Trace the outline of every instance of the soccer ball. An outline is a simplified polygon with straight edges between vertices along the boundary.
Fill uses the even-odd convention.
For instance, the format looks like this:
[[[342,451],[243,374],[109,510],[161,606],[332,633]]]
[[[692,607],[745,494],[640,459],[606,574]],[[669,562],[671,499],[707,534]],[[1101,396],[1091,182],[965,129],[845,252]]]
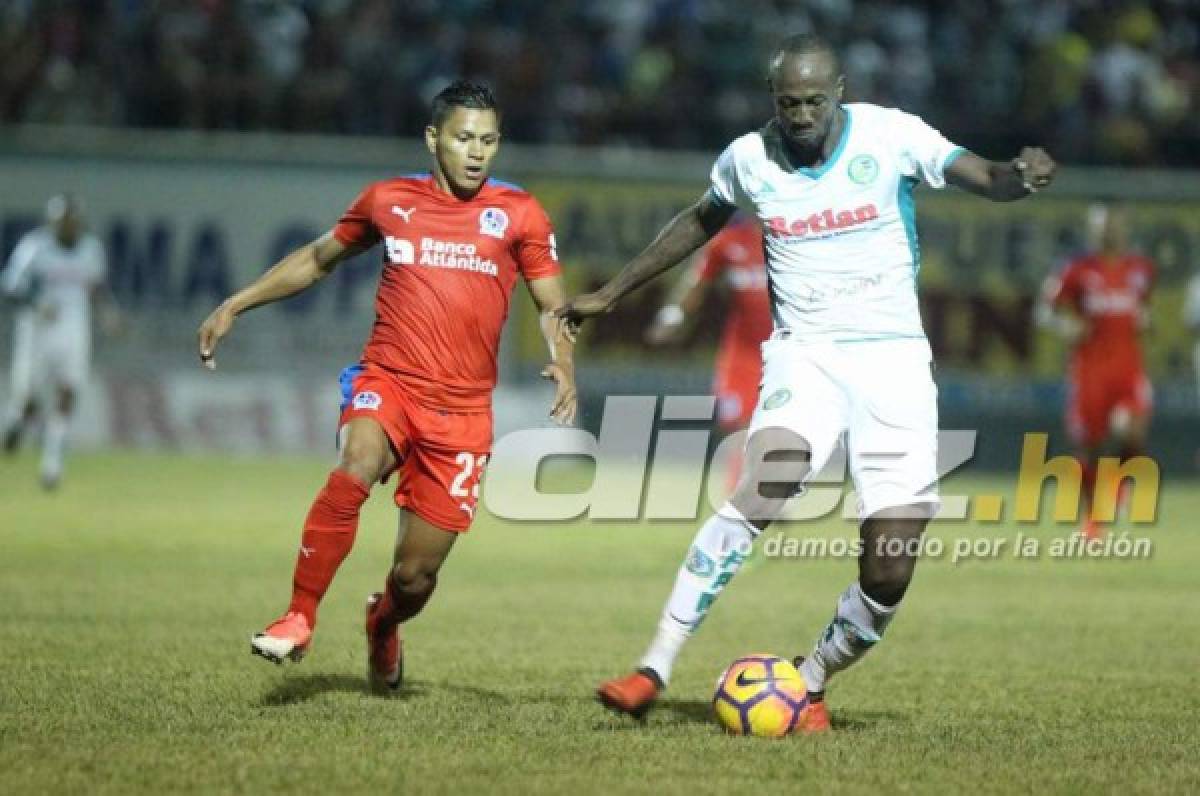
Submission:
[[[807,703],[807,690],[802,675],[790,662],[776,656],[767,654],[756,654],[736,659],[724,672],[717,681],[713,704],[718,720],[727,731],[734,734],[774,738],[786,736],[795,728]]]

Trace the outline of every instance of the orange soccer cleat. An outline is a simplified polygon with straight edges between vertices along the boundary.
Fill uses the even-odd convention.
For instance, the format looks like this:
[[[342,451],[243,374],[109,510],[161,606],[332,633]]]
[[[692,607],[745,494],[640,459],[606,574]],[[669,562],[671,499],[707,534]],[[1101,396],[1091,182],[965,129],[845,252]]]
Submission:
[[[367,640],[368,664],[368,680],[373,690],[395,690],[400,686],[403,674],[403,664],[401,644],[398,625],[382,633],[377,632],[380,618],[376,608],[384,596],[380,591],[370,595],[367,600],[365,629]]]
[[[258,655],[276,664],[281,664],[285,658],[297,662],[301,660],[307,652],[312,636],[312,630],[303,614],[293,611],[287,613],[280,619],[271,624],[263,631],[255,635],[251,640],[252,654]]]
[[[793,729],[793,733],[804,734],[817,734],[831,731],[831,725],[824,701],[813,701],[811,699],[801,712]]]
[[[654,670],[644,666],[627,676],[607,681],[601,684],[596,692],[597,698],[603,705],[611,710],[637,718],[642,718],[649,710],[665,686]]]

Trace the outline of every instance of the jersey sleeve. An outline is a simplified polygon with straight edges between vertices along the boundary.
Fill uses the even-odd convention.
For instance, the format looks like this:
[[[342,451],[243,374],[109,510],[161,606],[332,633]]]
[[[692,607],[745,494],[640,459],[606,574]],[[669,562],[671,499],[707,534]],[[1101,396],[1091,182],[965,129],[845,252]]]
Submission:
[[[373,209],[375,201],[375,183],[367,186],[341,216],[333,230],[334,237],[345,246],[357,248],[369,248],[380,241],[380,233],[373,220]]]
[[[900,170],[906,176],[919,179],[935,189],[940,189],[946,186],[945,170],[965,149],[952,143],[937,130],[915,115],[899,111],[894,111],[893,127],[896,138]]]
[[[1081,271],[1076,261],[1069,261],[1056,273],[1051,275],[1047,280],[1044,287],[1044,296],[1047,303],[1054,308],[1068,307],[1077,308],[1080,304],[1082,292]]]
[[[521,274],[528,280],[550,277],[561,273],[553,227],[546,213],[539,203],[531,197],[525,210],[522,234],[515,243],[515,258]]]
[[[709,195],[719,203],[729,206],[737,206],[743,194],[740,187],[737,172],[734,145],[730,144],[716,160],[711,170]]]
[[[4,270],[0,277],[0,293],[9,298],[19,301],[28,300],[33,283],[33,263],[36,254],[37,242],[32,235],[26,235],[19,242],[11,254]]]

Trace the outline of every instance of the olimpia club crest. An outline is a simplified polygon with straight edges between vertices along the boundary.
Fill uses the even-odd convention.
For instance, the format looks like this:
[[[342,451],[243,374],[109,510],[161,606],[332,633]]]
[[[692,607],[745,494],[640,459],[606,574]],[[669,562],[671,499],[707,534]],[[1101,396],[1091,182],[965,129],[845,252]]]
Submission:
[[[861,185],[867,185],[875,181],[879,173],[879,166],[877,161],[872,155],[860,155],[853,158],[849,163],[847,171],[849,178],[854,182]]]
[[[791,391],[785,388],[777,390],[767,397],[762,406],[764,410],[772,410],[784,405],[789,401],[792,396]]]

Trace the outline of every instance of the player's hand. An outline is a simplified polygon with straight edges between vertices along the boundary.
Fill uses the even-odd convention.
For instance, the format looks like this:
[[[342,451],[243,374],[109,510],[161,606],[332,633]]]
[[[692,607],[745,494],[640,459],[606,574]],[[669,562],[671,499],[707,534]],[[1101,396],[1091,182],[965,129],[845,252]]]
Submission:
[[[554,381],[556,385],[556,393],[549,413],[552,420],[559,424],[564,426],[573,424],[577,409],[577,395],[575,383],[573,365],[566,365],[559,363],[550,363],[541,372],[542,378]]]
[[[200,327],[198,333],[199,353],[201,361],[208,369],[215,370],[216,366],[215,357],[215,350],[218,343],[230,330],[236,317],[233,311],[224,302],[214,310],[205,320]]]
[[[657,347],[676,344],[682,341],[684,334],[684,324],[685,314],[681,307],[675,304],[670,304],[660,309],[653,324],[647,330],[644,336],[645,341],[648,345]]]
[[[567,334],[574,342],[582,322],[588,318],[611,312],[615,305],[615,300],[609,296],[605,290],[601,289],[593,292],[579,295],[555,311],[555,315],[565,321]]]
[[[1035,193],[1039,190],[1050,185],[1056,173],[1057,165],[1053,159],[1044,149],[1037,147],[1025,147],[1012,162],[1013,167],[1021,180],[1024,187],[1029,193]]]

